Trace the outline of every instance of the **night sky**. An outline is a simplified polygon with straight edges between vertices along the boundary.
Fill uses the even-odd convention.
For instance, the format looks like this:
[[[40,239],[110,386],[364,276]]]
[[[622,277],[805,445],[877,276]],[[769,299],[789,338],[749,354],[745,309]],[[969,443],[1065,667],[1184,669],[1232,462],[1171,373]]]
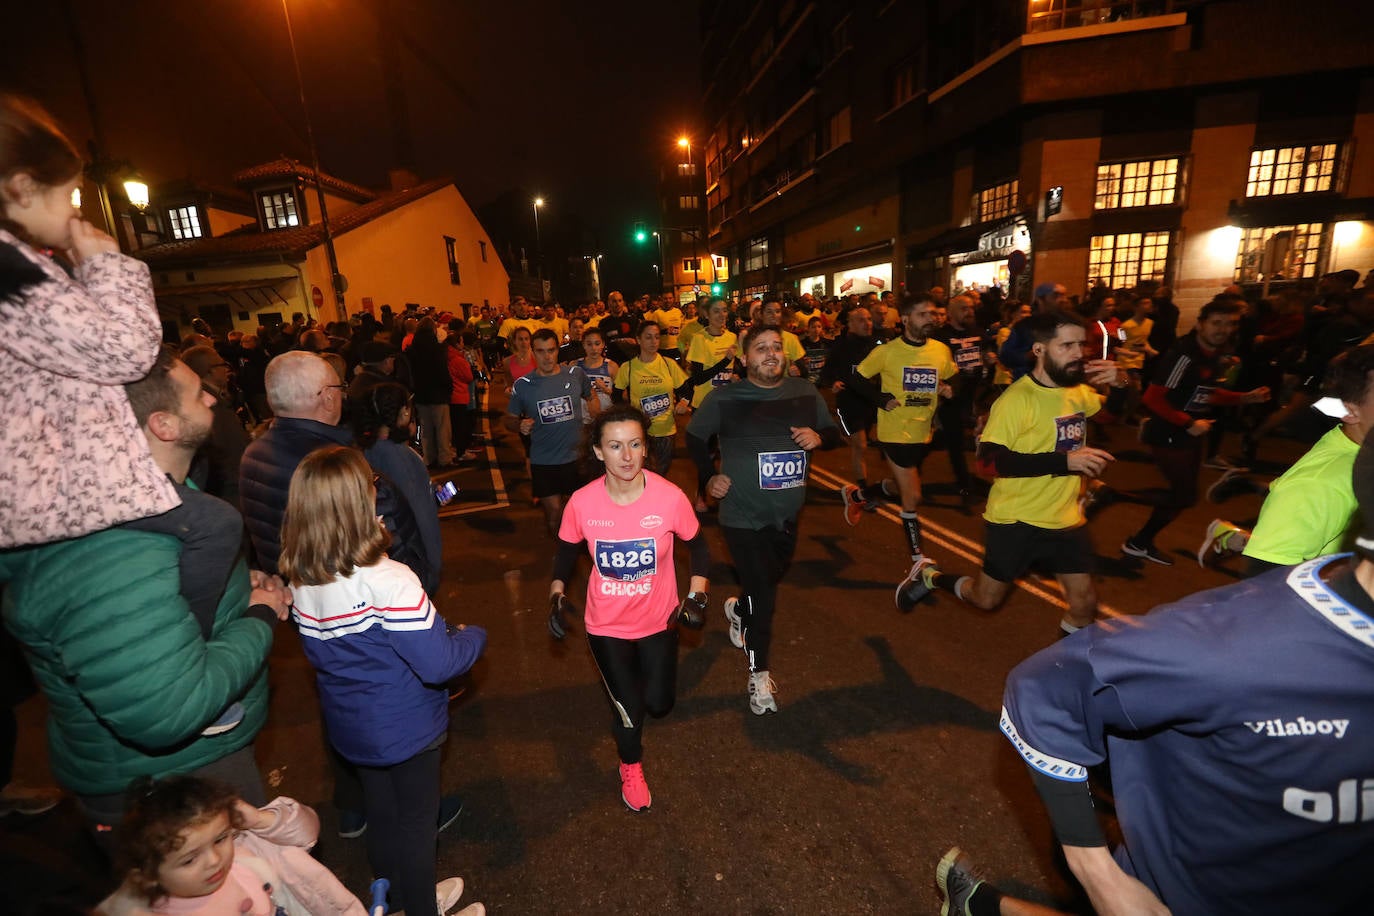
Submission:
[[[558,211],[579,214],[588,225],[610,233],[636,217],[654,220],[658,165],[684,127],[699,136],[698,5],[690,0],[600,0],[590,3],[446,0],[288,0],[323,170],[366,186],[383,186],[396,154],[383,79],[383,22],[393,22],[416,166],[422,178],[451,175],[474,208],[517,186],[545,196],[551,221]],[[64,10],[71,10],[84,43],[97,115],[103,123],[106,155],[131,161],[151,184],[184,176],[226,185],[234,170],[284,155],[309,161],[280,0],[33,0],[8,6],[0,42],[0,84],[38,97],[83,145],[94,129],[77,75],[76,53]]]

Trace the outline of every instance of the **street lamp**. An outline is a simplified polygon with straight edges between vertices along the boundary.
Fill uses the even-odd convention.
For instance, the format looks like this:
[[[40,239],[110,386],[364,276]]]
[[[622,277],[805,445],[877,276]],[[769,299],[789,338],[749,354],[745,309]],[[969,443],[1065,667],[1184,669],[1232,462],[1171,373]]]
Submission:
[[[542,248],[540,240],[539,220],[538,216],[540,208],[544,205],[545,201],[542,197],[536,196],[532,202],[532,206],[534,217],[534,223],[536,234],[536,253],[537,267],[539,278],[542,282]]]
[[[140,211],[146,210],[150,202],[149,189],[147,184],[135,178],[129,178],[122,183],[127,198],[130,204]]]
[[[692,194],[687,196],[695,197],[696,186],[695,177],[692,168],[691,146],[689,137],[682,135],[677,138],[677,146],[685,151],[687,156],[687,185]],[[698,235],[694,230],[692,234],[693,244],[692,251],[693,257],[694,296],[700,288],[700,259],[697,245]],[[676,284],[674,290],[676,295]]]

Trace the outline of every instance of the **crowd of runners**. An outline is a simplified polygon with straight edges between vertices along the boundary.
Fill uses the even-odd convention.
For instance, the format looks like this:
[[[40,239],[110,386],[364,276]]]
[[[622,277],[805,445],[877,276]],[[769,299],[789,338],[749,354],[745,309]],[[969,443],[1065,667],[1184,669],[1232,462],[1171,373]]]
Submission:
[[[541,510],[550,564],[547,627],[555,640],[581,625],[610,706],[622,802],[635,813],[651,808],[642,726],[675,704],[679,629],[709,626],[713,608],[743,657],[744,704],[757,717],[781,710],[770,652],[817,450],[846,448],[852,474],[839,510],[850,527],[892,502],[904,533],[892,582],[897,611],[920,614],[944,601],[995,610],[1025,573],[1056,577],[1067,599],[1057,642],[1010,672],[1000,723],[1040,791],[1069,866],[1100,913],[1360,912],[1373,889],[1360,860],[1374,845],[1369,766],[1374,735],[1374,452],[1364,442],[1374,415],[1374,279],[1344,272],[1258,300],[1231,286],[1184,319],[1165,286],[1068,293],[1046,281],[1023,303],[994,290],[675,301],[663,295],[572,304],[513,302],[464,315],[429,309],[216,333],[204,324],[165,342],[147,269],[71,211],[82,160],[38,107],[10,98],[0,108],[1,365],[0,566],[6,628],[49,701],[53,773],[115,858],[119,886],[99,911],[300,913],[363,911],[331,873],[304,853],[319,827],[312,811],[287,798],[268,803],[251,750],[267,714],[266,656],[279,623],[292,621],[316,675],[341,835],[364,836],[370,864],[409,914],[445,913],[459,902],[463,880],[436,876],[435,840],[462,808],[440,785],[450,686],[486,649],[484,629],[446,621],[431,601],[443,577],[442,485],[451,470],[485,460],[484,433],[524,452],[528,499]],[[1158,539],[1199,498],[1202,467],[1223,472],[1209,498],[1267,486],[1255,469],[1264,438],[1283,428],[1315,444],[1276,480],[1252,529],[1221,519],[1181,537],[1203,565],[1244,553],[1250,578],[1123,621],[1098,620],[1092,518],[1142,504],[1143,523],[1118,549],[1160,568],[1176,561]],[[985,519],[982,568],[960,570],[925,549],[922,469],[931,452],[946,454],[960,501]],[[946,914],[1040,913],[979,878],[956,848],[936,868]],[[1124,487],[1099,429],[1144,445],[1161,486]],[[713,583],[704,522],[718,525],[737,583]],[[1125,841],[1110,855],[1092,794],[1112,792]],[[54,798],[8,784],[5,810],[39,814]],[[14,752],[12,701],[1,775],[7,784]],[[685,595],[673,559],[679,540],[690,559]],[[499,429],[476,423],[485,408],[503,412]],[[1229,431],[1242,445],[1234,459],[1221,453]],[[669,476],[680,453],[696,474]]]

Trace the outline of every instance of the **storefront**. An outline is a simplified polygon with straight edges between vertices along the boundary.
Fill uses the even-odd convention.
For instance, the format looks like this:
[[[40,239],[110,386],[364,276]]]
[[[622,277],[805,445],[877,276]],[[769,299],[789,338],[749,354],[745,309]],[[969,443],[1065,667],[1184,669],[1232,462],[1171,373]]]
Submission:
[[[892,289],[892,266],[890,262],[882,262],[865,266],[848,269],[834,273],[831,278],[833,292],[835,296],[860,295],[872,292],[880,294]]]
[[[798,296],[808,294],[820,298],[827,296],[827,287],[825,275],[815,275],[817,276],[804,277],[799,281],[797,291]]]
[[[1028,258],[1030,254],[1030,234],[1025,221],[1019,218],[1000,225],[978,237],[977,246],[971,251],[951,253],[946,260],[950,267],[949,292],[955,294],[970,290],[978,292],[993,286],[999,287],[1005,294],[1012,283],[1011,260],[1014,253],[1019,252]]]

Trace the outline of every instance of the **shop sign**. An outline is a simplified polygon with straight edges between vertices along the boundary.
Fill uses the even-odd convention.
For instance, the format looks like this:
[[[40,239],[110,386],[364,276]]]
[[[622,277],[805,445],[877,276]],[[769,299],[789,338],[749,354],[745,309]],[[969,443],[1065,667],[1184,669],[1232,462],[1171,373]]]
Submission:
[[[1018,220],[998,227],[980,236],[976,251],[955,253],[949,256],[950,264],[957,264],[1006,259],[1016,250],[1026,251],[1030,246],[1030,238],[1028,230],[1024,222]]]

